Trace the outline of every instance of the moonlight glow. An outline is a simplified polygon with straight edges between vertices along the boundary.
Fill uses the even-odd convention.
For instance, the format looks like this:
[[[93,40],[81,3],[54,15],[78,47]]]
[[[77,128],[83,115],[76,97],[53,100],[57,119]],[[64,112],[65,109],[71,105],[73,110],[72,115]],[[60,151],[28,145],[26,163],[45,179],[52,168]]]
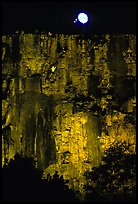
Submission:
[[[88,16],[84,13],[80,13],[78,16],[78,20],[82,23],[84,24],[88,22]]]

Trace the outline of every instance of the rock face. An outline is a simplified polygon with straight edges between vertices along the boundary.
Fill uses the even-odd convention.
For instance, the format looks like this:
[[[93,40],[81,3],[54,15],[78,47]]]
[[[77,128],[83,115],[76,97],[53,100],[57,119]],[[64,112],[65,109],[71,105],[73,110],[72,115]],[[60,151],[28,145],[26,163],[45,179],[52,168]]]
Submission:
[[[39,166],[44,169],[46,174],[50,172],[52,174],[56,170],[63,174],[65,179],[70,179],[70,185],[74,188],[80,188],[84,185],[83,174],[86,171],[99,164],[102,154],[116,141],[128,141],[132,146],[133,151],[135,151],[135,129],[136,123],[135,119],[136,99],[135,79],[136,79],[136,35],[93,35],[88,38],[82,35],[52,35],[51,33],[45,34],[25,34],[21,33],[10,36],[2,36],[2,97],[3,146],[3,163],[5,158],[10,159],[18,152],[23,155],[33,156],[37,158]],[[5,128],[11,123],[8,133]]]

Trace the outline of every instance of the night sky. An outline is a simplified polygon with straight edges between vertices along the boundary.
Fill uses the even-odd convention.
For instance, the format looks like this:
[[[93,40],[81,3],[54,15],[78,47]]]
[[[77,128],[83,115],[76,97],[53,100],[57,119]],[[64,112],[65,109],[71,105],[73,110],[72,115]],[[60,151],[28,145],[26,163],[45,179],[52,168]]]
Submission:
[[[53,2],[49,3],[41,2],[8,2],[2,3],[2,33],[13,33],[17,30],[22,31],[23,29],[26,33],[30,32],[39,31],[68,34],[85,33],[135,33],[136,29],[136,2],[131,1],[129,2],[101,2],[97,1],[92,3],[79,3],[67,2],[65,3],[57,1]],[[86,12],[89,17],[89,21],[84,27],[78,23],[74,24],[75,19],[80,12]]]

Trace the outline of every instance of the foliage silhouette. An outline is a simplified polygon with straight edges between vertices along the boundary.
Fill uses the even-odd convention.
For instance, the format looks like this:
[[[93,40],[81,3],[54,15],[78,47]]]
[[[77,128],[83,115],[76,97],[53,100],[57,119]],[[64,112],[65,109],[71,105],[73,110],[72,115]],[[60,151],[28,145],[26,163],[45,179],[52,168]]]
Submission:
[[[48,174],[46,179],[42,179],[43,173],[40,169],[36,168],[36,163],[34,159],[32,158],[24,157],[24,158],[18,154],[16,154],[14,158],[9,161],[9,163],[4,165],[2,169],[2,189],[3,201],[6,202],[77,202],[79,201],[76,196],[74,192],[68,188],[67,183],[68,182],[64,181],[63,176],[59,176],[57,171],[53,176],[53,177]]]
[[[116,143],[115,145],[111,147],[106,151],[101,163],[98,167],[94,167],[91,172],[87,172],[84,174],[86,178],[87,182],[85,189],[87,193],[86,194],[85,200],[88,202],[93,201],[112,202],[116,201],[117,202],[132,202],[136,200],[136,154],[132,152],[131,153],[130,147],[129,145],[125,143],[119,144]]]

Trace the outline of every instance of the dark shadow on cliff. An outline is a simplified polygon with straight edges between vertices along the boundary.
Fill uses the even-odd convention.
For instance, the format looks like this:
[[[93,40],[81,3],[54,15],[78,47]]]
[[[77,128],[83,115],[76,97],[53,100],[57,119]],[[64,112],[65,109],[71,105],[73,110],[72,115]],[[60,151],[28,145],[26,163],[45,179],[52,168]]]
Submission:
[[[26,157],[24,158],[22,157],[18,154],[16,154],[13,160],[12,158],[9,163],[5,164],[2,169],[2,193],[3,201],[6,202],[76,202],[80,201],[76,198],[75,192],[69,189],[64,180],[62,176],[59,176],[57,171],[53,176],[47,175],[47,179],[42,179],[43,173],[44,172],[39,169],[38,170],[35,166],[36,162],[31,158]]]

